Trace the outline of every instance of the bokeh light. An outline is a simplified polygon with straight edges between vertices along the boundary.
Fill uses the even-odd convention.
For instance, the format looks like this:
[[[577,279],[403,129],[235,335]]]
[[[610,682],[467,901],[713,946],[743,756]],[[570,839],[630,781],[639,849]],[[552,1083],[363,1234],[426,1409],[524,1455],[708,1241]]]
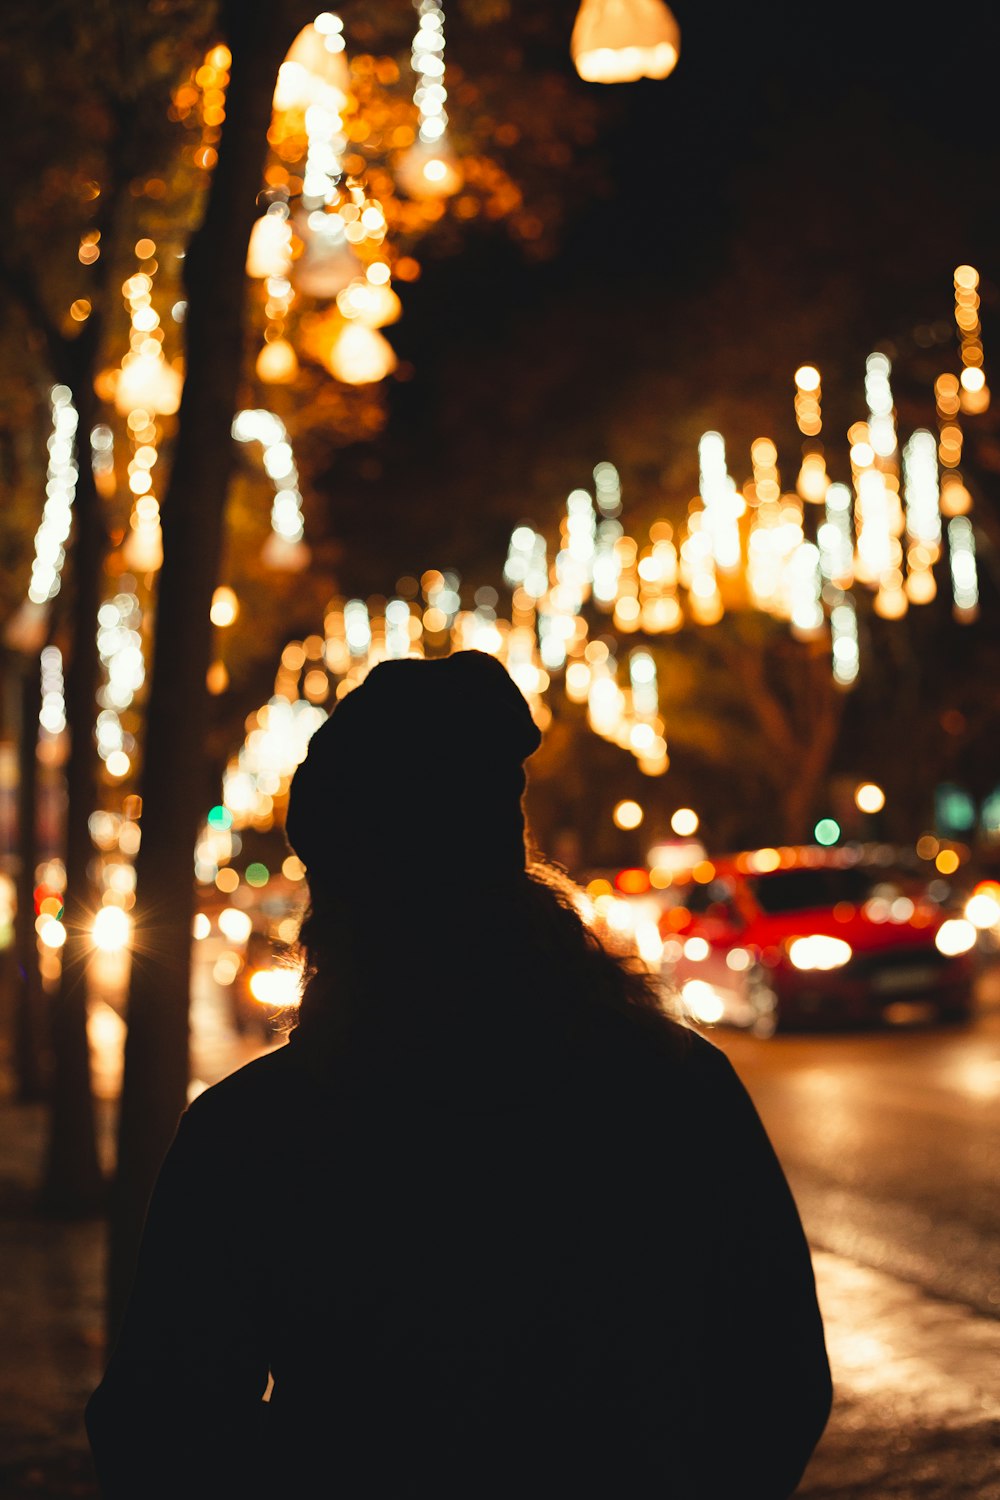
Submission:
[[[875,814],[882,810],[885,805],[885,794],[881,787],[874,783],[868,782],[863,782],[856,787],[854,795],[855,803],[859,810],[867,814]]]
[[[680,837],[689,837],[695,834],[699,827],[699,819],[697,813],[689,807],[680,807],[672,815],[670,821],[671,829]]]
[[[632,830],[638,828],[643,821],[644,813],[640,804],[632,799],[624,799],[616,804],[613,810],[612,817],[616,826],[623,830]]]
[[[128,945],[131,937],[132,923],[127,913],[117,906],[105,905],[95,916],[92,928],[92,937],[94,945],[99,951],[106,953],[117,953]]]

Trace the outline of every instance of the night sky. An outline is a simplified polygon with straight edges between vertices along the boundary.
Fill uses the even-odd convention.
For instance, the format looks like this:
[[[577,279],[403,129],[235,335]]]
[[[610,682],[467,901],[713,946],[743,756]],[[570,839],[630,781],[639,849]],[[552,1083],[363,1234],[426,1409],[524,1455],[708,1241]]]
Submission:
[[[587,484],[594,462],[610,457],[623,471],[626,513],[645,519],[694,493],[697,432],[716,425],[726,436],[738,481],[746,477],[748,443],[763,430],[785,441],[784,465],[798,460],[791,410],[792,373],[805,360],[819,365],[824,377],[824,433],[835,478],[846,426],[863,413],[863,356],[878,344],[896,354],[901,409],[911,384],[916,421],[934,417],[926,382],[951,363],[951,272],[963,260],[981,270],[987,373],[995,357],[990,336],[996,262],[998,137],[991,79],[1000,33],[995,7],[978,2],[922,17],[914,6],[675,5],[682,32],[681,63],[668,80],[604,88],[577,80],[567,55],[575,6],[559,2],[539,26],[519,4],[494,36],[523,46],[523,68],[561,67],[576,88],[598,94],[600,121],[592,161],[611,191],[580,202],[553,259],[534,264],[498,229],[474,234],[459,255],[437,258],[431,240],[420,249],[425,274],[404,292],[404,319],[389,332],[413,379],[391,383],[389,423],[379,440],[338,454],[326,481],[329,529],[342,545],[341,582],[350,591],[390,592],[398,574],[452,565],[470,585],[498,579],[510,526],[523,519],[551,525],[571,487]],[[470,64],[481,42],[453,6],[449,12],[449,61]],[[925,350],[934,322],[939,343]]]

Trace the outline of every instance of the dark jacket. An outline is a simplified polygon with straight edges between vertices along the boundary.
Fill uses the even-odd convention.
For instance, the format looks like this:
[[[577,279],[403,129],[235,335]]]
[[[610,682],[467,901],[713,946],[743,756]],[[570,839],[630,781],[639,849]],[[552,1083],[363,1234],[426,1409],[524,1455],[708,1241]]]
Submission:
[[[808,1251],[788,1187],[753,1106],[723,1054],[696,1036],[683,1049],[617,1014],[565,1049],[499,1036],[496,1047],[412,1050],[353,1044],[318,1072],[303,1039],[251,1064],[200,1096],[183,1118],[151,1203],[133,1297],[118,1347],[86,1415],[106,1500],[239,1496],[312,1497],[664,1496],[682,1500],[781,1500],[792,1493],[829,1414],[830,1380]]]

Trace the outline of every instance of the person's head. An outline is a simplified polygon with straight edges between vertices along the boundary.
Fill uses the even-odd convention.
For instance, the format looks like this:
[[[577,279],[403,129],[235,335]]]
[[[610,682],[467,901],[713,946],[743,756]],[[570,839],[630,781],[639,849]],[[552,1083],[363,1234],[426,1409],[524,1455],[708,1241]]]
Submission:
[[[522,797],[525,785],[524,762],[539,746],[541,738],[525,699],[500,663],[482,652],[466,651],[436,660],[399,659],[380,663],[337,707],[313,738],[291,788],[286,825],[287,839],[306,867],[314,907],[363,906],[387,888],[399,889],[418,874],[451,881],[462,892],[474,884],[504,882],[523,876],[526,860]]]
[[[526,762],[542,741],[527,703],[501,663],[481,652],[469,651],[430,661],[403,659],[380,663],[337,706],[315,735],[291,785],[286,823],[287,840],[306,867],[312,904],[299,936],[309,978],[300,1014],[303,1022],[376,1008],[393,1012],[403,1005],[441,1008],[474,992],[516,992],[517,1001],[581,989],[619,1003],[652,1007],[658,1004],[646,976],[606,951],[580,919],[571,883],[528,851],[522,805]]]

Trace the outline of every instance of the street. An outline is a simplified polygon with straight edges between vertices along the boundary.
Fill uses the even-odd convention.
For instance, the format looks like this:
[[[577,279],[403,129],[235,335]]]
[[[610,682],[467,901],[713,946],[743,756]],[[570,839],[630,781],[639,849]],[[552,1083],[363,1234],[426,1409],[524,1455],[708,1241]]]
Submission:
[[[764,1044],[730,1033],[714,1032],[713,1039],[727,1052],[755,1100],[794,1189],[812,1244],[911,1282],[936,1296],[957,1300],[984,1315],[1000,1316],[1000,1014],[988,1013],[972,1029],[928,1027],[910,1031],[822,1037],[780,1036]]]
[[[792,1184],[813,1251],[837,1393],[833,1419],[799,1492],[808,1497],[885,1496],[996,1497],[1000,1489],[1000,1028],[989,976],[980,989],[984,1013],[971,1029],[928,1027],[858,1035],[778,1037],[764,1043],[732,1033],[715,1033],[755,1100]]]

